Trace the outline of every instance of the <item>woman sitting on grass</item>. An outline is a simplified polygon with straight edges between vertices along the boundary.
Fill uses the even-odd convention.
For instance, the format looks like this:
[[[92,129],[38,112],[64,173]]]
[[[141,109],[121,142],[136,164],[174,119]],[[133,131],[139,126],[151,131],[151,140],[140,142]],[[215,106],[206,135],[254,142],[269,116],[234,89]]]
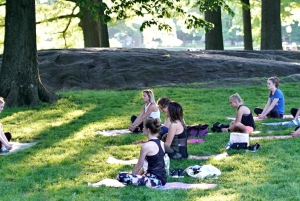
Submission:
[[[10,133],[8,132],[4,134],[2,125],[0,122],[0,140],[1,152],[6,152],[11,149],[12,149],[12,145],[8,143],[10,142],[9,141],[11,137]],[[1,96],[0,99],[0,114],[3,110],[5,102],[3,98]]]
[[[186,126],[183,119],[183,110],[180,104],[176,102],[170,102],[168,108],[167,115],[169,116],[171,124],[170,125],[168,130],[168,134],[164,135],[162,139],[165,143],[165,145],[164,143],[166,153],[168,153],[169,158],[174,159],[188,158],[187,145],[187,141]]]
[[[251,111],[248,107],[244,105],[242,98],[240,97],[238,93],[234,93],[236,94],[231,95],[229,99],[230,105],[234,108],[236,108],[236,117],[235,121],[231,122],[229,128],[222,128],[222,132],[231,132],[235,131],[236,132],[247,133],[249,134],[253,132],[255,127],[255,125],[253,117]]]
[[[160,112],[158,107],[155,102],[155,100],[154,93],[151,91],[153,90],[144,90],[143,93],[142,98],[145,103],[142,107],[140,112],[139,116],[137,116],[133,115],[131,118],[132,125],[128,126],[129,130],[135,133],[138,133],[143,131],[143,121],[147,118],[156,118],[160,119]]]
[[[165,154],[164,143],[158,139],[158,134],[160,130],[161,124],[160,119],[156,119],[150,118],[145,120],[144,125],[144,134],[147,135],[149,141],[143,144],[140,151],[140,155],[138,161],[131,174],[124,172],[119,173],[117,176],[117,180],[123,183],[128,184],[132,184],[138,186],[145,186],[155,188],[165,185],[167,180],[165,168],[164,156]],[[147,171],[144,175],[139,175],[144,173],[142,168],[145,160],[148,162],[148,166]]]
[[[270,77],[267,81],[267,86],[270,91],[268,101],[264,108],[264,109],[259,108],[255,108],[254,111],[254,113],[256,113],[260,119],[264,119],[268,117],[275,118],[283,118],[284,112],[285,101],[284,96],[282,92],[279,88],[279,81],[277,77],[276,76],[274,77]]]
[[[160,135],[161,137],[167,133],[168,133],[168,129],[171,123],[170,121],[170,117],[168,116],[168,112],[167,114],[169,104],[171,101],[170,99],[166,97],[163,97],[158,99],[157,104],[161,110],[163,112],[167,115],[166,116],[164,123],[161,127],[161,131]]]

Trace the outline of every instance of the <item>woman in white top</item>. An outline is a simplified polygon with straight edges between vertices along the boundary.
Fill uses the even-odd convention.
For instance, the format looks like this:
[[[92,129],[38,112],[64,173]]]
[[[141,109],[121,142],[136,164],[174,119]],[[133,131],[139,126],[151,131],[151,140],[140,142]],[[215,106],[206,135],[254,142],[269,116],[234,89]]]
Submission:
[[[11,134],[7,132],[8,133],[4,133],[3,130],[1,122],[0,125],[0,144],[1,152],[6,152],[11,149],[12,149],[12,145],[10,144],[9,143],[10,137],[11,139]],[[0,98],[0,113],[1,113],[4,107],[4,105],[5,103],[3,98],[1,96]],[[10,136],[6,135],[9,134]]]
[[[145,103],[142,107],[139,116],[137,116],[133,115],[131,118],[132,125],[128,126],[129,130],[135,133],[138,133],[143,131],[143,123],[146,118],[156,118],[160,119],[160,112],[158,107],[155,102],[154,92],[153,94],[152,90],[149,89],[147,89],[149,90],[144,90],[142,94],[142,98]]]

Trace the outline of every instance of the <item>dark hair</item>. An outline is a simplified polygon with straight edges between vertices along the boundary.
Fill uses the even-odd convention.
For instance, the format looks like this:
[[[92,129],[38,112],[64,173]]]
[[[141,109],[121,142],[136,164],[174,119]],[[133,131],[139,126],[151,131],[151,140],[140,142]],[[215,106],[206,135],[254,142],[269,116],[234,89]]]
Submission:
[[[169,103],[168,110],[170,118],[171,123],[172,122],[176,122],[174,121],[179,120],[185,128],[185,124],[183,118],[183,110],[180,104],[176,102],[172,101]]]
[[[168,106],[171,101],[172,100],[166,97],[161,97],[163,98],[159,98],[157,102],[157,105],[159,105],[164,108],[167,107],[168,107]]]
[[[276,88],[279,88],[279,79],[275,76],[273,77],[268,78],[268,80],[272,81],[273,84],[275,84]]]
[[[153,119],[155,118],[147,118],[144,122],[144,127],[149,129],[152,134],[158,134],[160,131],[161,127],[161,123],[159,119],[157,118]]]

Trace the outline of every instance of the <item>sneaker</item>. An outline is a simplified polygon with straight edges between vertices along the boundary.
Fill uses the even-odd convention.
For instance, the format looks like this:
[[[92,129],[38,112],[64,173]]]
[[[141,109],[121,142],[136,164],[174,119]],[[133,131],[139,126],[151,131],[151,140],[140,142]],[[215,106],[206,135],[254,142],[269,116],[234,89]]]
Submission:
[[[171,172],[171,177],[174,178],[178,178],[179,177],[178,173],[178,169],[173,169]]]
[[[178,178],[184,178],[184,170],[182,169],[178,169]]]

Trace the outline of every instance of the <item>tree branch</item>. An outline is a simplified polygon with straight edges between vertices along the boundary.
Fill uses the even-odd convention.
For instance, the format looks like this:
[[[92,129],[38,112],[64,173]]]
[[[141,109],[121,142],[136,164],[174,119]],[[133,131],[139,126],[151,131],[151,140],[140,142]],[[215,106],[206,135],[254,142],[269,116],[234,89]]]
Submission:
[[[59,16],[51,18],[37,22],[35,23],[38,24],[45,23],[46,22],[50,22],[54,21],[58,19],[63,19],[77,17],[80,15],[76,14],[72,13],[73,14]]]

